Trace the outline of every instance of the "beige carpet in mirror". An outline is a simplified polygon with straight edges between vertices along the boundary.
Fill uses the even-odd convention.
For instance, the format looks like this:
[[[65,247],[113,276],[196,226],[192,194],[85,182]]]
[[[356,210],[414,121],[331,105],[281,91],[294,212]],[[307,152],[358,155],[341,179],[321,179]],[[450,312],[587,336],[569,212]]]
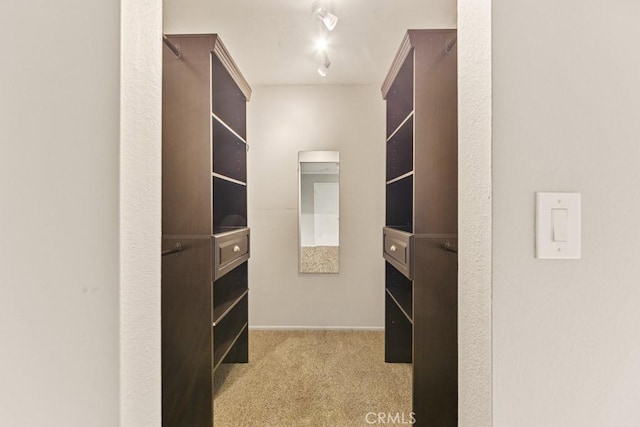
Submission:
[[[339,273],[339,246],[316,246],[314,247],[300,247],[301,267],[301,273]]]

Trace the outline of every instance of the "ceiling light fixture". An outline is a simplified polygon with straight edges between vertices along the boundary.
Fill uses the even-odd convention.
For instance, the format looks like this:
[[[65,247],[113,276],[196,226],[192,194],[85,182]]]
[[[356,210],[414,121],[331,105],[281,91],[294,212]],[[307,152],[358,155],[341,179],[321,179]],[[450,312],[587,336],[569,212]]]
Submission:
[[[323,64],[317,69],[318,74],[323,77],[326,77],[328,73],[328,70],[331,64],[330,60],[329,60],[328,56],[325,56],[325,60]]]
[[[338,19],[336,15],[330,12],[324,7],[319,7],[315,10],[317,15],[322,21],[328,30],[331,31],[336,27]]]
[[[316,41],[315,45],[317,50],[321,52],[323,52],[327,50],[328,46],[328,41],[326,37],[322,36],[320,36]]]

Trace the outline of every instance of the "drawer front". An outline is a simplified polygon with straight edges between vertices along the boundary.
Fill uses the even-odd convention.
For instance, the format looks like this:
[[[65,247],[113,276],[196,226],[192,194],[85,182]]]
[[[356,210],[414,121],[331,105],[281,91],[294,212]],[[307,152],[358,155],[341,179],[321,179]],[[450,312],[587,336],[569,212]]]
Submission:
[[[250,233],[248,227],[241,230],[214,235],[213,239],[214,251],[214,280],[223,276],[248,259],[250,255]]]
[[[385,227],[383,230],[383,257],[399,271],[412,281],[413,279],[412,253],[413,239],[413,234],[408,233]]]
[[[408,256],[407,251],[408,251],[407,242],[391,236],[384,236],[384,250],[387,255],[393,258],[397,261],[403,264],[407,263]]]
[[[244,255],[248,253],[248,247],[249,243],[248,239],[248,235],[223,243],[219,245],[220,257],[220,264],[225,265]]]

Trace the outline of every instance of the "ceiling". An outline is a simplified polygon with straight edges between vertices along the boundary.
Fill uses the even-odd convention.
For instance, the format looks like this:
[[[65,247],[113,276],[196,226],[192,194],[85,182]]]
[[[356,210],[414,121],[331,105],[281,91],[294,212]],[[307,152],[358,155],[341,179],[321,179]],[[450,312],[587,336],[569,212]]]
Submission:
[[[313,0],[164,0],[164,34],[199,33],[218,33],[250,85],[277,85],[322,84],[348,85],[381,84],[407,29],[428,28],[454,28],[456,24],[456,0],[329,0],[330,8],[339,18],[336,28],[331,32],[327,32],[321,22],[312,12]],[[322,30],[327,34],[329,42],[328,53],[331,63],[327,77],[323,78],[316,71],[323,61],[323,55],[315,49],[315,41]]]

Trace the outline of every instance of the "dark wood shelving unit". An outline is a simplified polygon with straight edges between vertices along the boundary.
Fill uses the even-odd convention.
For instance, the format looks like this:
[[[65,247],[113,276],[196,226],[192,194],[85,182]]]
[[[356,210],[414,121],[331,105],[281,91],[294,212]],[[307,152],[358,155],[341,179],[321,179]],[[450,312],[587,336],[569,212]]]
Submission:
[[[386,261],[385,284],[385,361],[392,363],[413,363],[413,408],[417,426],[457,426],[457,255],[443,247],[457,247],[457,55],[455,30],[408,30],[382,87],[382,93],[387,105],[386,180],[386,226],[383,231],[383,255]]]
[[[163,63],[163,189],[162,326],[162,426],[213,426],[213,378],[215,370],[223,363],[248,363],[248,279],[249,233],[247,215],[247,169],[246,106],[252,91],[218,36],[210,35],[166,35]]]

